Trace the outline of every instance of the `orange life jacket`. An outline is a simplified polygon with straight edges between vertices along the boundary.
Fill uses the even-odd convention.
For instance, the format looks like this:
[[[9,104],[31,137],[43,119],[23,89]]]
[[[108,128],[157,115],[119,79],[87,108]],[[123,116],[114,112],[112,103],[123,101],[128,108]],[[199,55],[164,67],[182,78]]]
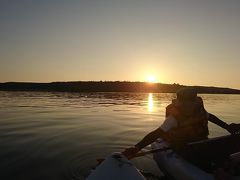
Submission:
[[[177,120],[178,125],[177,127],[172,129],[165,133],[164,138],[167,141],[171,143],[185,143],[193,141],[201,140],[202,139],[206,139],[209,133],[208,128],[208,124],[207,113],[205,109],[204,108],[202,99],[198,96],[196,102],[191,102],[190,104],[184,105],[180,105],[176,104],[177,100],[173,100],[173,103],[167,106],[166,111],[166,116],[167,118],[170,114],[171,115]]]

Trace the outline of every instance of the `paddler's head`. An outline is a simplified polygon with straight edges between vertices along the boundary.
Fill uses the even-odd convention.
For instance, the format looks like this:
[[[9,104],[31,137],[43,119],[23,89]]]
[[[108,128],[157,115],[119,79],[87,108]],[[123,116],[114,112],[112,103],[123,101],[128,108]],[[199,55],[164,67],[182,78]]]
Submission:
[[[173,104],[179,108],[183,114],[187,115],[188,116],[192,115],[196,110],[197,106],[196,105],[198,101],[197,100],[197,94],[196,90],[192,88],[187,87],[185,88],[181,88],[181,89],[177,91],[176,96],[177,94],[177,99],[173,100]]]
[[[180,88],[182,89],[178,90],[176,94],[177,94],[177,100],[181,103],[195,102],[197,98],[197,93],[195,89],[194,88],[186,87],[184,88]]]

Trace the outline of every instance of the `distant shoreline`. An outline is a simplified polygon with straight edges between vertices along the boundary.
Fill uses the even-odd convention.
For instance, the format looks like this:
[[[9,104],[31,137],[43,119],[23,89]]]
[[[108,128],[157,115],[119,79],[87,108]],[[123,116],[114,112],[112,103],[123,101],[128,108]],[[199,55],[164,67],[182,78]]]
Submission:
[[[75,81],[71,82],[57,82],[43,83],[21,82],[12,82],[0,83],[0,91],[37,91],[60,92],[132,92],[161,93],[175,93],[179,89],[183,87],[192,87],[196,89],[198,93],[215,94],[240,94],[240,90],[236,89],[226,88],[220,87],[198,86],[188,86],[177,84],[150,83],[146,82],[139,82],[117,81]]]

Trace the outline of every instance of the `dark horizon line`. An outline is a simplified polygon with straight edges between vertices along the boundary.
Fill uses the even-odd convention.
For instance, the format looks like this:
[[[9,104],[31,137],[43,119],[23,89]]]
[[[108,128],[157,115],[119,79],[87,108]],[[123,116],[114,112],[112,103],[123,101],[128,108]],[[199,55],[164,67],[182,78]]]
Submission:
[[[187,85],[176,83],[167,83],[157,82],[139,81],[121,80],[77,80],[73,81],[55,81],[41,82],[25,81],[12,81],[0,82],[0,84],[13,83],[22,83],[42,84],[60,83],[77,83],[81,82],[85,83],[90,82],[99,83],[103,82],[102,83],[106,82],[111,83],[118,83],[116,82],[123,83],[142,83],[155,84],[172,85],[180,85],[186,87],[201,87],[218,88],[225,88],[235,90],[239,90],[240,92],[240,89],[229,87],[225,87],[209,85]]]
[[[193,87],[198,93],[217,94],[240,94],[240,90],[236,89],[219,87],[207,86],[190,86],[182,85],[175,83],[171,84],[157,83],[142,82],[138,81],[137,82],[125,81],[68,81],[66,82],[55,82],[45,83],[23,82],[12,82],[0,83],[0,90],[5,91],[42,91],[65,92],[136,92],[169,93],[173,93],[177,92],[180,88],[187,87]]]

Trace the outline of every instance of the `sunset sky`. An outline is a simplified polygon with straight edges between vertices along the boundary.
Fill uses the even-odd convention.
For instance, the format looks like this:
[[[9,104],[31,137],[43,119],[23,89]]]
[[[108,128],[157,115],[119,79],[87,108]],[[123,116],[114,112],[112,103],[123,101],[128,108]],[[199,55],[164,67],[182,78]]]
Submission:
[[[147,81],[150,77],[160,83],[178,83],[188,85],[201,85],[240,88],[240,0],[234,0],[116,0],[71,0],[67,1],[57,0],[1,0],[0,5],[0,82],[16,81],[37,82],[92,80]]]

